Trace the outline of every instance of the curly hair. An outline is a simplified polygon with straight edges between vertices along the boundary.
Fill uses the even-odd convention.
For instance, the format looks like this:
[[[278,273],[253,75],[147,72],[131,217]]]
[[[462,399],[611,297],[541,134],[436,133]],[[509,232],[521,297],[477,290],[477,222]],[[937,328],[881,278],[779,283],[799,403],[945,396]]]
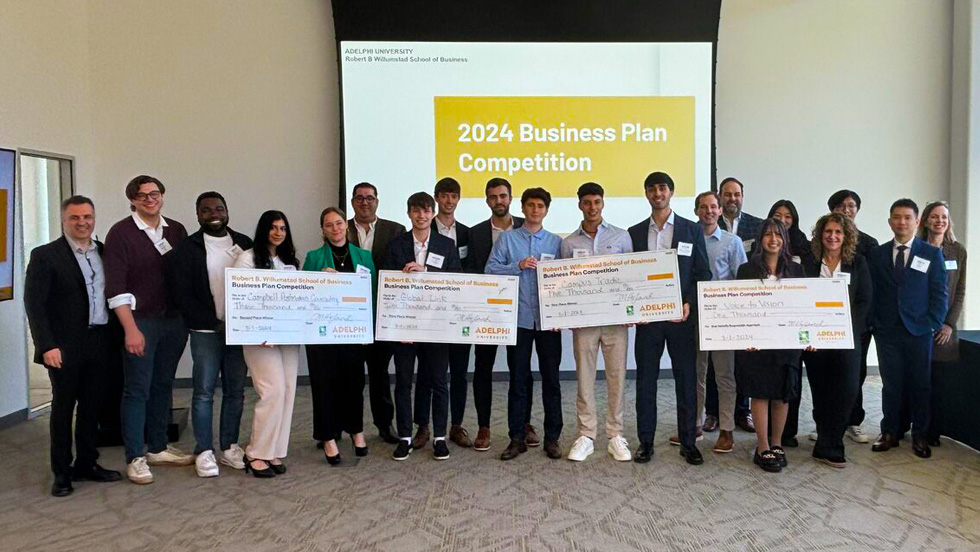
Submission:
[[[856,253],[858,237],[858,231],[856,226],[850,218],[840,213],[833,212],[824,215],[818,219],[812,231],[811,247],[814,255],[818,261],[823,259],[824,249],[822,241],[823,232],[826,226],[830,221],[840,225],[842,229],[844,237],[841,250],[841,263],[851,263]]]

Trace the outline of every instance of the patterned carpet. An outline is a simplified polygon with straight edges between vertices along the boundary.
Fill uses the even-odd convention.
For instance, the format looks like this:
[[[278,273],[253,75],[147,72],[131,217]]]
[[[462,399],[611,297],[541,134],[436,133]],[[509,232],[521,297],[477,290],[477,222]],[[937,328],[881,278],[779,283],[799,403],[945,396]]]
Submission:
[[[665,440],[675,431],[672,381],[660,381],[660,423],[654,460],[651,464],[617,463],[605,453],[606,439],[598,439],[595,454],[586,462],[550,461],[538,448],[509,463],[496,459],[507,443],[505,435],[506,383],[494,383],[494,443],[486,454],[451,446],[451,459],[436,463],[428,447],[399,464],[389,459],[390,449],[369,430],[371,454],[355,464],[349,440],[342,447],[345,468],[323,464],[312,443],[309,387],[299,388],[287,475],[264,481],[225,468],[219,478],[198,479],[192,468],[154,468],[154,485],[78,483],[72,498],[50,498],[46,416],[0,432],[4,468],[0,473],[0,550],[101,550],[358,551],[639,550],[650,551],[903,550],[980,550],[980,454],[947,439],[928,462],[914,457],[908,444],[882,455],[848,441],[849,468],[840,471],[813,462],[809,455],[813,445],[801,435],[801,448],[788,450],[790,468],[779,474],[766,474],[750,463],[754,435],[738,432],[735,454],[719,455],[707,452],[704,466],[690,467]],[[574,438],[574,382],[563,382],[565,434],[561,440],[566,452]],[[880,379],[871,376],[865,388],[869,409],[868,433],[880,418]],[[103,450],[102,465],[122,469],[122,449]],[[627,436],[635,448],[635,412],[626,409]],[[802,431],[811,431],[808,390],[804,392]],[[466,424],[475,435],[475,416],[471,401]],[[175,404],[188,404],[189,390],[178,390]],[[180,444],[187,451],[193,447],[189,429]],[[709,434],[699,447],[706,452],[716,436]],[[540,427],[540,396],[535,403],[535,424]],[[627,386],[628,404],[633,405],[633,381]]]

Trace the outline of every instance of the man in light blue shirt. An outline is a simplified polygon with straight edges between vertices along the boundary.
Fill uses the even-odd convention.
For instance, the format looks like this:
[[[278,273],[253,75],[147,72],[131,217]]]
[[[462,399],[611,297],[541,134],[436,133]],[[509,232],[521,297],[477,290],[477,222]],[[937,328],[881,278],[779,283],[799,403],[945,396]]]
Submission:
[[[699,351],[697,355],[697,411],[700,420],[705,405],[706,389],[706,379],[710,359],[714,368],[714,379],[717,389],[717,416],[720,430],[718,439],[712,450],[717,453],[732,453],[734,443],[733,436],[735,425],[736,385],[734,370],[734,351]],[[722,212],[718,195],[709,190],[698,195],[695,201],[695,210],[704,234],[712,281],[735,279],[738,267],[748,261],[742,240],[737,236],[720,228],[718,221]]]
[[[608,393],[608,401],[605,427],[608,440],[607,452],[617,461],[629,461],[633,458],[623,434],[623,395],[628,349],[628,325],[609,325],[595,327],[573,329],[573,346],[577,376],[577,420],[578,436],[568,455],[570,461],[583,461],[593,453],[597,430],[597,418],[595,398],[595,386],[598,351],[602,348]],[[579,199],[578,206],[584,215],[580,227],[562,241],[561,258],[571,258],[628,253],[633,251],[631,238],[626,231],[609,224],[603,219],[604,191],[598,183],[588,182],[579,187],[577,194]]]
[[[557,331],[542,331],[540,322],[536,271],[538,261],[552,260],[560,256],[561,238],[545,230],[542,225],[551,203],[551,194],[541,188],[529,188],[521,196],[522,210],[526,217],[523,226],[503,233],[494,245],[485,268],[485,274],[519,275],[518,321],[517,344],[507,348],[510,379],[508,398],[508,419],[510,443],[501,456],[501,460],[510,460],[527,450],[526,435],[526,404],[529,399],[527,382],[531,377],[531,359],[532,345],[536,348],[542,383],[542,396],[544,409],[545,451],[550,459],[559,459],[562,454],[558,441],[562,428],[561,393],[558,374],[561,357],[561,334]]]

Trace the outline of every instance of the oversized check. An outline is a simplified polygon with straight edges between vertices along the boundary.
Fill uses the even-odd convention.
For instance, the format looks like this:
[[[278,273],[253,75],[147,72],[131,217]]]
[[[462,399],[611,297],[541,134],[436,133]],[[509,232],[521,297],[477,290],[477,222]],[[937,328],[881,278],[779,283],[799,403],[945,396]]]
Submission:
[[[699,301],[700,350],[789,349],[803,349],[810,346],[820,349],[849,349],[854,347],[847,283],[843,278],[806,278],[804,279],[715,281],[698,283]]]
[[[239,345],[270,344],[330,344],[373,343],[372,287],[370,273],[339,273],[263,270],[230,268],[225,270],[225,327],[227,343]]]
[[[519,278],[515,276],[478,275],[452,273],[380,271],[378,289],[377,339],[383,341],[405,341],[516,345]]]
[[[672,250],[574,258],[539,262],[537,270],[540,314],[542,329],[565,328],[576,328],[678,319],[684,315],[678,276],[677,251]]]

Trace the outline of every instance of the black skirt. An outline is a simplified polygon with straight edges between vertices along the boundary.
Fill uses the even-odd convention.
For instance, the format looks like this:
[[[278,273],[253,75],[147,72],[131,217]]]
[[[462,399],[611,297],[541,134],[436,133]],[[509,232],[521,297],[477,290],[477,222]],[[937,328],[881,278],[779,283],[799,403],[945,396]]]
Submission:
[[[799,379],[800,351],[784,350],[766,350],[762,351],[735,351],[735,371],[737,394],[753,398],[790,401],[800,397],[801,383]]]

